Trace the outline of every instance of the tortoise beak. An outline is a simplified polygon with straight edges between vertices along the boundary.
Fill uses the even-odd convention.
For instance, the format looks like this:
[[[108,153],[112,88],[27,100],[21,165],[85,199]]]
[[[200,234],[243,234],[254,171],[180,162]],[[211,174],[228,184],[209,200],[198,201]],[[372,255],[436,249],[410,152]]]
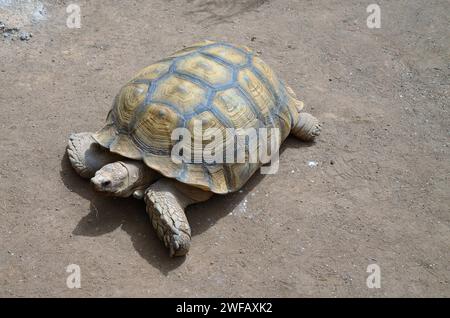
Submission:
[[[91,179],[91,184],[93,184],[95,190],[98,191],[102,192],[106,191],[111,184],[111,181],[106,178],[100,174],[98,174],[92,178]]]

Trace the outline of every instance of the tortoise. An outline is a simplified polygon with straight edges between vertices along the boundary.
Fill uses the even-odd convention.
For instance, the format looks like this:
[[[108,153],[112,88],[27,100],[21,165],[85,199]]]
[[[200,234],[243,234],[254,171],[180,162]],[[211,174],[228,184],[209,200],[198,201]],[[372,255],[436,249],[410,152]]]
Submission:
[[[145,200],[147,212],[159,238],[170,251],[170,256],[181,256],[186,254],[190,249],[191,231],[185,212],[188,205],[208,200],[214,194],[225,194],[239,190],[256,171],[278,152],[279,145],[290,133],[303,141],[311,141],[320,134],[321,126],[318,119],[302,111],[304,103],[297,99],[293,90],[279,79],[271,68],[248,48],[221,42],[205,41],[185,48],[143,69],[121,88],[114,100],[112,108],[108,113],[105,126],[96,133],[83,132],[70,135],[67,150],[68,156],[72,166],[81,177],[90,178],[95,190],[105,194],[120,197],[133,197]],[[278,145],[268,159],[251,162],[246,155],[244,162],[226,162],[186,161],[174,160],[171,152],[176,145],[171,135],[177,129],[182,128],[192,133],[195,127],[194,122],[201,123],[200,133],[212,127],[223,133],[225,129],[270,128],[278,131]],[[204,151],[202,139],[200,151]],[[268,135],[259,138],[270,139]]]

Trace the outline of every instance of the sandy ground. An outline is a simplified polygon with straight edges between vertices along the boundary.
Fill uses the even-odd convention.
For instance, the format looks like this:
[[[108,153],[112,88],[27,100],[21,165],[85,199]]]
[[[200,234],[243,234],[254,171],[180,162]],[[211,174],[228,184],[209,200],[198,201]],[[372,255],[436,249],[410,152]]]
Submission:
[[[328,296],[333,297],[450,296],[450,213],[449,100],[450,74],[450,1],[377,1],[381,9],[381,29],[368,29],[366,7],[373,1],[241,0],[237,1],[195,0],[76,1],[81,9],[81,29],[71,29],[66,26],[68,0],[47,1],[35,20],[34,0],[17,10],[11,7],[11,0],[1,0],[0,21],[16,25],[34,36],[28,41],[0,38],[0,296],[206,296]],[[324,125],[323,133],[314,145],[304,144],[290,137],[283,146],[279,173],[270,176],[255,175],[242,191],[188,208],[194,242],[187,258],[171,259],[154,233],[144,209],[144,203],[133,199],[101,198],[73,172],[64,153],[69,133],[100,129],[117,90],[139,69],[184,46],[204,39],[223,40],[252,47],[287,81]],[[66,268],[70,263],[81,266],[81,289],[68,289]],[[366,287],[367,265],[378,264],[381,271],[381,289]],[[310,168],[308,161],[317,161],[318,165]]]

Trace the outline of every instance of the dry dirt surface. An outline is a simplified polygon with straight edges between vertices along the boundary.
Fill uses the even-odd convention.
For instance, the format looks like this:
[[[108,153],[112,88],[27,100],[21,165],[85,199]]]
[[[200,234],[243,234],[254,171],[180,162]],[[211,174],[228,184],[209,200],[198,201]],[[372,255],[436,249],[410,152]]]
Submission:
[[[381,10],[381,28],[368,28],[366,7],[374,1],[244,0],[61,1],[0,0],[0,19],[6,27],[19,29],[0,38],[0,296],[62,297],[123,296],[199,297],[246,296],[292,297],[313,296],[325,297],[450,296],[450,210],[450,127],[449,104],[450,72],[450,1],[444,0],[376,1]],[[188,257],[172,259],[153,231],[141,200],[103,198],[72,171],[64,152],[70,132],[95,131],[102,126],[115,94],[128,79],[143,67],[182,47],[204,39],[221,40],[251,47],[298,93],[309,111],[323,121],[323,133],[313,145],[289,138],[282,147],[279,172],[274,175],[255,175],[239,193],[217,197],[187,209],[194,236]],[[81,8],[81,28],[68,28],[66,7],[74,1]],[[66,268],[76,263],[81,269],[81,288],[68,289]],[[379,265],[382,288],[367,288],[368,265]],[[19,32],[33,33],[31,38],[20,40]]]

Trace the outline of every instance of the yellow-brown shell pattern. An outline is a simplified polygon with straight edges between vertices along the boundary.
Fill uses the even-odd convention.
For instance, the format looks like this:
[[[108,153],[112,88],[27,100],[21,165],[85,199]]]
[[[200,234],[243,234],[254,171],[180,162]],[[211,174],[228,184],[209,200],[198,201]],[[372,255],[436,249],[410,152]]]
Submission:
[[[205,41],[193,45],[175,53],[163,60],[146,67],[121,89],[107,118],[106,126],[94,134],[94,138],[103,146],[113,152],[132,159],[142,160],[149,166],[167,177],[174,178],[184,183],[217,193],[227,193],[239,190],[258,168],[266,162],[223,163],[207,164],[206,162],[194,163],[185,162],[179,163],[171,159],[171,151],[175,142],[171,140],[171,132],[177,128],[186,128],[193,134],[194,121],[201,121],[203,134],[209,128],[216,128],[224,137],[228,128],[278,128],[280,132],[280,144],[288,135],[292,127],[298,119],[298,112],[302,106],[291,89],[281,82],[270,67],[254,54],[250,49],[220,42]]]

